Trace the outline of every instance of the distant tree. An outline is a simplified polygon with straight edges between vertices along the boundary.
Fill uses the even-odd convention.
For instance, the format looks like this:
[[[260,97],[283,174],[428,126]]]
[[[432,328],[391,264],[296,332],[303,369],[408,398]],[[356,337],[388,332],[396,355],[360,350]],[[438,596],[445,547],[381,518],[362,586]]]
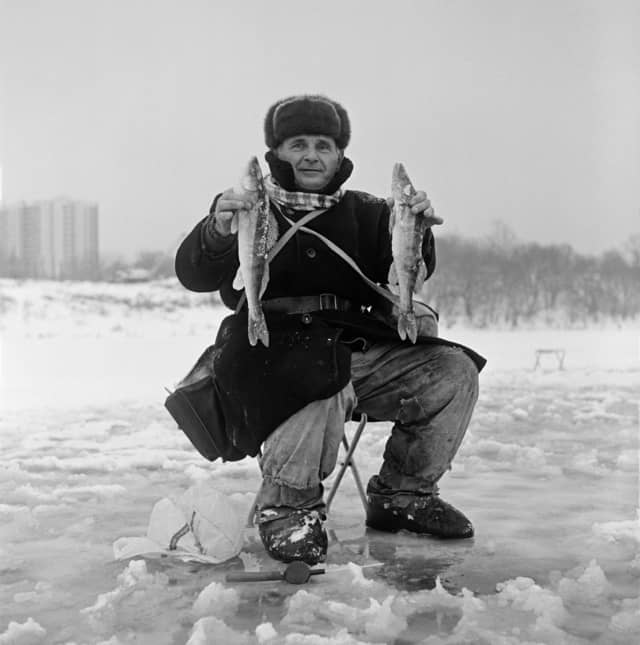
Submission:
[[[175,275],[174,270],[174,260],[173,255],[163,251],[152,251],[146,250],[139,253],[134,263],[135,268],[147,270],[152,278],[165,278]]]
[[[603,285],[607,285],[603,292],[603,301],[605,313],[617,318],[626,319],[638,311],[638,292],[640,288],[637,275],[633,267],[628,264],[621,252],[614,250],[610,250],[603,255],[600,261],[600,274]]]
[[[637,233],[630,236],[624,245],[624,250],[632,268],[636,269],[640,269],[640,233]]]
[[[543,316],[547,320],[564,319],[573,324],[610,318],[622,320],[640,315],[640,235],[631,238],[622,251],[609,251],[598,257],[577,254],[569,245],[543,245],[536,243],[519,243],[508,227],[498,221],[495,226],[495,234],[480,241],[454,236],[439,237],[437,241],[437,270],[424,289],[425,297],[440,311],[443,321],[452,323],[462,319],[475,326],[483,326],[504,322],[516,327],[526,321],[534,321]]]

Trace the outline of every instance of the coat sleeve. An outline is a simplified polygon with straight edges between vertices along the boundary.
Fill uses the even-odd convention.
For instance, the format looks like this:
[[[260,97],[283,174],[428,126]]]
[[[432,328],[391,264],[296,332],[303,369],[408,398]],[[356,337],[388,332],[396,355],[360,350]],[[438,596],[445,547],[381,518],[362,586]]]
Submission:
[[[239,266],[237,243],[237,235],[226,248],[214,249],[206,242],[204,226],[207,218],[205,216],[194,228],[183,241],[177,251],[175,261],[175,272],[182,285],[190,290],[198,292],[210,292],[219,290],[224,283],[231,282],[236,273]],[[211,213],[215,207],[216,198],[210,210]]]
[[[436,264],[436,258],[435,239],[432,231],[429,227],[425,234],[422,247],[422,254],[427,270],[427,278],[431,276],[435,270]]]

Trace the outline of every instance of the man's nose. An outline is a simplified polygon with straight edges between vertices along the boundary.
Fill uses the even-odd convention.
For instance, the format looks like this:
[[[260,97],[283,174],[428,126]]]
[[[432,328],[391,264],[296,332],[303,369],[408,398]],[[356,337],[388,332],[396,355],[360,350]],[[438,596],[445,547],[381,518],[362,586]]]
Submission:
[[[304,159],[309,162],[317,162],[318,160],[318,155],[316,150],[311,148],[310,148],[305,151]]]

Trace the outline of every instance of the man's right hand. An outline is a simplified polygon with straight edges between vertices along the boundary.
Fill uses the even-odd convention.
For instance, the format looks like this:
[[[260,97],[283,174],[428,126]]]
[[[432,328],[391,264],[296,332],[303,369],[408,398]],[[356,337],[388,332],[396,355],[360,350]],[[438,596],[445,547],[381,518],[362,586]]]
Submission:
[[[214,220],[208,224],[213,227],[220,236],[229,236],[231,233],[231,224],[232,220],[238,211],[249,210],[253,205],[245,193],[229,188],[223,192],[217,201],[214,213],[210,216]]]

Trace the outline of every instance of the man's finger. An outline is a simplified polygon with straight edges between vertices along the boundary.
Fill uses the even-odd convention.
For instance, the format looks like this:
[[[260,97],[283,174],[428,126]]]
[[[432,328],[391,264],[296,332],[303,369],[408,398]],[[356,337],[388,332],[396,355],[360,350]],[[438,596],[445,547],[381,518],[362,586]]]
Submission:
[[[426,200],[427,201],[420,202],[412,206],[411,209],[412,213],[417,215],[418,214],[423,213],[427,214],[427,211],[431,210],[433,212],[430,201]]]
[[[218,207],[220,212],[225,211],[233,211],[247,209],[251,207],[250,203],[246,201],[237,199],[220,199],[218,203]]]
[[[422,191],[418,191],[410,198],[409,203],[412,206],[421,202],[426,202],[430,204],[430,201],[427,196],[426,192]]]

